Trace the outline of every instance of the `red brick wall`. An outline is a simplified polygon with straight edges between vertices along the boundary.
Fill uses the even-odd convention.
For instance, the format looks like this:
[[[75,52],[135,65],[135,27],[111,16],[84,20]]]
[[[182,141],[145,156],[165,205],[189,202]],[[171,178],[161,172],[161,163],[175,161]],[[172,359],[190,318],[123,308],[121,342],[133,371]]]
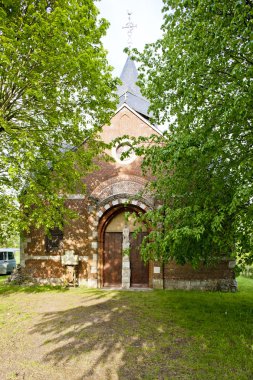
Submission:
[[[40,278],[44,279],[51,278],[61,278],[65,272],[65,268],[63,268],[60,262],[56,262],[52,260],[33,260],[31,259],[26,262],[26,267],[31,273],[35,278]]]
[[[153,134],[157,134],[157,132],[149,126],[139,117],[133,113],[127,108],[122,108],[112,119],[110,125],[105,125],[101,134],[101,139],[108,144],[118,137],[122,137],[126,135],[134,137],[144,136],[147,137]],[[126,165],[116,162],[99,162],[100,169],[86,177],[85,182],[87,185],[88,192],[92,192],[95,188],[103,182],[111,178],[116,177],[120,178],[122,176],[126,175],[139,177],[143,180],[143,175],[141,169],[141,158],[136,158],[133,162]],[[108,150],[107,154],[112,157],[112,150]]]
[[[182,266],[178,265],[174,262],[168,263],[170,264],[165,265],[164,272],[164,278],[172,280],[197,280],[216,279],[233,278],[233,272],[228,266],[228,261],[223,260],[218,264],[211,266],[206,266],[202,265],[199,269],[194,269],[188,264]]]

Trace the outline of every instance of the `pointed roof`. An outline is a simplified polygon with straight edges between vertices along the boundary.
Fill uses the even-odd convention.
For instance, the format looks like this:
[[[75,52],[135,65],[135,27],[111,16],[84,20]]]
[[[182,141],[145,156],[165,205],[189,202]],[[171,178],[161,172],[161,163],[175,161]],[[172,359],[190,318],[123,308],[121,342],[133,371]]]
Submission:
[[[138,76],[138,72],[135,65],[134,61],[132,61],[129,56],[126,61],[120,77],[121,81],[122,81],[122,85],[118,86],[118,95],[121,96],[127,92],[128,91],[135,95],[142,96],[140,90],[140,89],[136,84]]]
[[[117,93],[119,97],[119,106],[123,105],[124,103],[128,105],[146,118],[149,119],[152,115],[148,110],[150,103],[146,98],[142,96],[140,89],[136,84],[138,77],[138,72],[135,65],[134,61],[132,61],[130,57],[128,57],[125,64],[122,72],[120,78],[122,82],[122,85],[119,85],[117,89]]]

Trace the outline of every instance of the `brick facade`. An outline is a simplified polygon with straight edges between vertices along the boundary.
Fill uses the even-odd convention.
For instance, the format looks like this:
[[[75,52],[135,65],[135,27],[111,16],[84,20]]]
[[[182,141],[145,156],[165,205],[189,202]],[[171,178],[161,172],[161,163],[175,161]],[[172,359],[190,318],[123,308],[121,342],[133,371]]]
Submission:
[[[103,246],[104,232],[109,220],[119,213],[125,210],[136,212],[144,212],[155,207],[154,200],[150,195],[144,193],[139,198],[138,193],[143,190],[148,179],[143,177],[141,170],[141,158],[135,158],[127,164],[115,156],[115,147],[107,153],[117,160],[113,162],[102,162],[99,169],[84,179],[87,186],[87,192],[85,196],[78,194],[70,195],[66,205],[78,212],[79,217],[64,227],[63,238],[57,248],[50,251],[46,250],[45,237],[43,231],[34,229],[23,239],[21,263],[29,268],[34,277],[43,282],[59,283],[63,282],[66,274],[66,267],[61,261],[66,252],[71,252],[78,257],[78,264],[76,268],[76,272],[78,283],[89,287],[103,287]],[[189,265],[179,266],[172,262],[163,267],[160,263],[149,262],[149,287],[173,289],[177,288],[186,289],[234,289],[234,276],[231,262],[224,260],[214,267],[205,267],[195,270]],[[159,132],[150,125],[147,121],[128,106],[122,106],[112,119],[111,124],[104,127],[101,136],[104,142],[110,142],[120,136],[147,136]]]

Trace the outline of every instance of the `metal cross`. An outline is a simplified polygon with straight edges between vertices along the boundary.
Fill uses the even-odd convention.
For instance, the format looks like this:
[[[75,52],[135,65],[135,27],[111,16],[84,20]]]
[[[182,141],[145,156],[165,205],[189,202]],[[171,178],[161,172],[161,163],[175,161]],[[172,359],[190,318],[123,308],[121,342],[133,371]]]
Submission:
[[[128,16],[128,21],[125,26],[121,27],[124,29],[128,29],[127,33],[128,35],[128,39],[127,44],[128,42],[128,48],[131,49],[132,45],[132,33],[134,28],[138,26],[132,22],[131,18],[132,12],[128,11],[127,10]]]

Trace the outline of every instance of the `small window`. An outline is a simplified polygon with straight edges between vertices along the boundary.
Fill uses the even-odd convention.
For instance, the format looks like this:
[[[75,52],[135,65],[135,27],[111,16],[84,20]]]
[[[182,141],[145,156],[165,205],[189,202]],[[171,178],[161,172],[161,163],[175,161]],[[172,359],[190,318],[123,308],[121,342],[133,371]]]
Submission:
[[[8,254],[8,258],[9,260],[13,260],[14,258],[14,253],[13,252],[9,252]]]
[[[0,260],[7,260],[7,252],[0,252]]]
[[[57,250],[58,249],[63,238],[63,231],[56,227],[57,228],[55,228],[49,230],[49,234],[50,235],[46,236],[45,241],[46,251],[49,252],[53,250]]]

